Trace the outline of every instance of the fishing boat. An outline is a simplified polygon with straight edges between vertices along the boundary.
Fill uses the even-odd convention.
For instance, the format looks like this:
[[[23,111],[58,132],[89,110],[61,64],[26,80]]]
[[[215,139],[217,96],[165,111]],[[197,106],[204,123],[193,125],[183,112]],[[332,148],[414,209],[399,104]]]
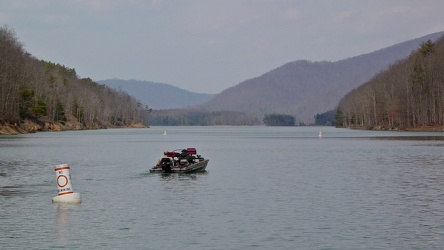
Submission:
[[[200,155],[197,154],[197,150],[194,148],[187,148],[185,149],[178,149],[171,151],[165,151],[163,156],[158,160],[155,166],[150,169],[150,173],[185,173],[200,172],[204,172],[207,166],[209,160],[204,158]]]

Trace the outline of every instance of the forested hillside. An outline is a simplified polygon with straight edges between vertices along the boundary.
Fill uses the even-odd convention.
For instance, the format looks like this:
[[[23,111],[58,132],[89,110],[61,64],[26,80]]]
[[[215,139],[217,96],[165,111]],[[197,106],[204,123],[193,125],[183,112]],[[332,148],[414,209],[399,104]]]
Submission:
[[[43,130],[79,129],[100,128],[115,126],[133,126],[141,122],[142,106],[138,101],[124,92],[114,90],[103,85],[99,85],[88,78],[80,79],[76,74],[75,69],[58,64],[39,60],[24,50],[22,45],[18,40],[13,30],[3,26],[0,30],[0,128],[10,127],[11,131],[15,130],[22,133]]]
[[[262,124],[255,116],[233,111],[227,111],[211,112],[194,109],[169,109],[167,110],[153,110],[149,115],[147,119],[148,123],[153,126],[207,126],[226,125],[249,126]]]
[[[343,96],[353,89],[368,81],[377,73],[399,60],[406,58],[420,43],[430,39],[434,41],[444,34],[441,32],[405,42],[370,53],[334,62],[321,62],[297,61],[288,63],[258,77],[247,80],[218,94],[211,100],[200,107],[209,111],[221,111],[225,110],[242,112],[252,114],[262,120],[265,115],[275,113],[288,114],[296,117],[298,123],[312,123],[316,114],[335,109]]]
[[[364,128],[369,129],[422,129],[426,130],[437,129],[442,130],[444,126],[444,37],[434,43],[430,40],[421,44],[419,48],[406,59],[392,66],[387,70],[377,75],[367,83],[347,94],[340,102],[338,107],[337,122],[339,126]]]
[[[98,83],[104,84],[117,90],[123,90],[139,100],[145,105],[153,109],[164,109],[185,108],[201,104],[211,99],[215,95],[196,93],[173,86],[169,84],[161,83],[157,83],[146,81],[131,80],[111,79],[98,81]]]

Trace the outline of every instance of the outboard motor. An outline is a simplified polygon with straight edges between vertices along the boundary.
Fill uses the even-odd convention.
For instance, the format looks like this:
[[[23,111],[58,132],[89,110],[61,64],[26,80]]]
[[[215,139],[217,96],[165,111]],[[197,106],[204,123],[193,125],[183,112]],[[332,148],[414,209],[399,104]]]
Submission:
[[[165,174],[166,173],[170,173],[172,172],[171,169],[172,163],[170,158],[162,158],[161,161],[161,167]]]

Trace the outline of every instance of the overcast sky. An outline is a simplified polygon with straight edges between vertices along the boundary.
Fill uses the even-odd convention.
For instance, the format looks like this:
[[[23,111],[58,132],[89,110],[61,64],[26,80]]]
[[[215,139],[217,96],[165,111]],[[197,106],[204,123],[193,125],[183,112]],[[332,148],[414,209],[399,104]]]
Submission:
[[[37,58],[50,61],[74,68],[80,77],[89,77],[96,81],[114,78],[143,80],[166,83],[198,93],[218,93],[245,80],[261,75],[288,62],[304,59],[315,61],[335,61],[370,52],[408,40],[444,30],[444,0],[438,0],[218,0],[53,0],[0,0],[0,23],[13,29],[26,50]]]

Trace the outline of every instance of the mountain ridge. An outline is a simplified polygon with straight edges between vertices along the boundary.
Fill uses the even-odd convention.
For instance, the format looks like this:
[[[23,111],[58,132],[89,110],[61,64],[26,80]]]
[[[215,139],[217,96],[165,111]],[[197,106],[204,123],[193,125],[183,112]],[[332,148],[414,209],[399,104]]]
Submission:
[[[299,60],[287,63],[254,78],[248,79],[217,94],[210,100],[198,107],[208,111],[236,111],[254,114],[259,117],[272,113],[281,113],[294,115],[299,123],[312,123],[316,114],[334,109],[342,97],[350,91],[369,80],[379,72],[386,69],[391,65],[407,57],[424,42],[429,39],[434,41],[443,36],[444,32],[438,32],[403,42],[368,53],[332,62],[326,61],[313,62],[306,60]]]
[[[115,78],[113,79],[109,79],[97,81],[99,83],[118,90],[121,89],[139,100],[152,109],[164,109],[185,108],[197,105],[205,102],[211,99],[215,95],[211,94],[204,94],[192,92],[166,83],[158,83],[149,81],[135,80],[136,79],[124,80]]]

